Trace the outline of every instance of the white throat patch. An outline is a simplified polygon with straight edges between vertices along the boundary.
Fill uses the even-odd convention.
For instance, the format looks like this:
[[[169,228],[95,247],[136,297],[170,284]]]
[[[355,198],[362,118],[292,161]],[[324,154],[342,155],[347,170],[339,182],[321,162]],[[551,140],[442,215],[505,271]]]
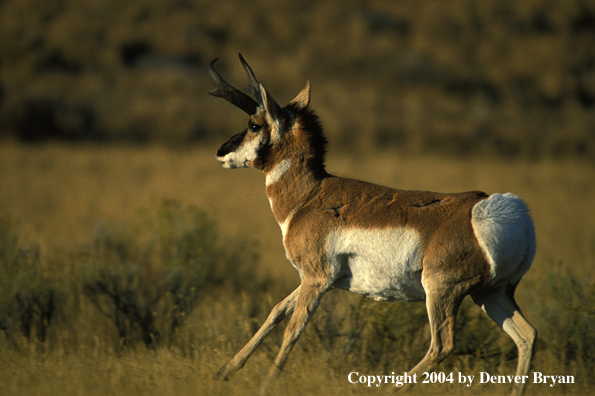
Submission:
[[[276,182],[290,169],[291,165],[291,161],[288,159],[284,159],[275,166],[266,176],[265,186],[268,186]]]

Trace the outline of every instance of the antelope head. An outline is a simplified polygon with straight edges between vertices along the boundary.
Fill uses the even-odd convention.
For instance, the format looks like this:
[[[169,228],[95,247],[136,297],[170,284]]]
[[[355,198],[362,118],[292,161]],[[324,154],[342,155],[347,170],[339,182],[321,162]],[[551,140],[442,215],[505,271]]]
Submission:
[[[250,167],[263,170],[270,161],[272,153],[279,153],[287,143],[287,136],[295,129],[299,111],[307,110],[310,99],[310,84],[308,80],[305,88],[286,106],[282,107],[277,103],[256,78],[251,68],[240,54],[239,58],[249,78],[250,86],[244,90],[250,94],[249,95],[235,88],[223,80],[214,67],[215,59],[209,63],[209,74],[218,87],[208,93],[224,99],[238,107],[249,115],[248,125],[245,130],[231,138],[218,149],[216,159],[222,162],[223,167],[228,169]]]

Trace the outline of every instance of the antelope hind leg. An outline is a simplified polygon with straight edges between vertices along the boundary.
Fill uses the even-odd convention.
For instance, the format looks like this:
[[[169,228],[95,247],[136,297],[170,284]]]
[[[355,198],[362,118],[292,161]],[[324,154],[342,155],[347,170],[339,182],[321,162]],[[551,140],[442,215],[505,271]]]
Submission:
[[[530,369],[537,332],[536,330],[524,317],[514,299],[514,286],[509,285],[505,291],[502,289],[495,290],[488,293],[480,293],[472,294],[473,301],[484,310],[493,321],[497,324],[512,338],[516,345],[518,350],[518,361],[516,373],[516,377],[527,376]],[[518,396],[522,394],[526,384],[524,383],[514,383],[512,391],[512,395]]]

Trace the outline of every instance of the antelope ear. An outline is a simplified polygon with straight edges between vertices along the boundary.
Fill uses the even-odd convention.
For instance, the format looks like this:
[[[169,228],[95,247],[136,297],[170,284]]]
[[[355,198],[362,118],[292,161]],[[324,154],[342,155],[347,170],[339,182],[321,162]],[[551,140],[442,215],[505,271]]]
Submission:
[[[260,94],[262,97],[262,104],[266,112],[267,121],[271,124],[279,123],[283,114],[283,110],[275,100],[266,90],[262,84],[260,84]]]
[[[290,103],[290,105],[295,105],[303,109],[307,108],[309,105],[311,93],[311,84],[309,80],[308,80],[305,87]]]

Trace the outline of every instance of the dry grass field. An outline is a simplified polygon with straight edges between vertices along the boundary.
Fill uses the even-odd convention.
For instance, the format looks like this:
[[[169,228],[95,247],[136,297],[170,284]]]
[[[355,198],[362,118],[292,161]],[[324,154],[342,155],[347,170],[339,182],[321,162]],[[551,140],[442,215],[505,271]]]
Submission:
[[[249,394],[256,391],[281,342],[283,325],[272,333],[245,367],[229,382],[211,381],[211,375],[247,341],[275,303],[298,284],[298,276],[284,257],[278,229],[265,196],[262,175],[253,170],[222,170],[214,159],[215,146],[177,150],[154,146],[77,146],[58,144],[27,146],[6,142],[0,146],[0,234],[0,254],[4,274],[0,282],[0,386],[3,395],[88,394],[160,394]],[[516,161],[400,156],[388,151],[367,155],[334,150],[332,140],[328,167],[330,171],[404,189],[512,191],[526,199],[532,209],[537,231],[538,251],[533,267],[520,284],[517,295],[526,315],[540,332],[533,370],[549,375],[574,375],[575,384],[529,385],[528,394],[592,394],[595,363],[594,316],[595,213],[589,209],[595,199],[595,169],[590,161]],[[329,293],[292,354],[278,385],[284,394],[384,394],[390,386],[376,388],[350,384],[347,377],[352,370],[366,375],[404,372],[424,354],[430,340],[424,305],[377,303],[340,291]],[[437,370],[468,375],[513,373],[516,362],[514,344],[468,300],[460,313],[457,351]],[[158,318],[149,325],[120,310],[118,325],[116,303],[92,287],[110,279],[137,294],[136,304]],[[166,279],[175,268],[184,271],[184,264],[206,269],[194,295],[185,288],[185,300],[176,300],[168,290],[151,300],[150,296],[160,287],[159,273]],[[413,394],[487,394],[508,392],[508,384],[476,384],[470,386],[447,384],[419,384]],[[142,326],[151,327],[158,336],[143,340]],[[127,268],[129,278],[122,277],[121,268]],[[191,278],[193,272],[181,272]]]
[[[533,267],[517,289],[518,302],[540,333],[532,370],[548,375],[573,375],[574,384],[528,384],[527,395],[594,394],[595,386],[595,148],[595,8],[589,0],[348,0],[344,1],[204,0],[0,0],[0,395],[240,395],[255,393],[281,342],[284,324],[274,330],[247,364],[230,382],[211,381],[212,375],[252,336],[274,305],[298,285],[298,275],[285,258],[280,231],[270,211],[262,175],[253,170],[224,171],[214,159],[216,148],[245,125],[246,118],[230,105],[205,94],[214,87],[206,70],[209,60],[219,57],[218,69],[229,82],[241,88],[247,81],[236,55],[242,53],[280,104],[292,99],[308,78],[313,84],[312,102],[330,139],[328,171],[397,188],[451,192],[469,190],[516,193],[528,202],[536,224],[538,248]],[[348,374],[397,375],[412,367],[428,349],[429,332],[424,304],[377,303],[342,291],[329,292],[292,353],[274,394],[378,395],[392,388],[349,383]],[[500,376],[514,373],[517,355],[513,342],[467,299],[459,312],[457,349],[437,370],[455,375],[455,383],[419,384],[412,394],[506,394],[510,385],[478,383],[481,371]],[[457,373],[476,376],[472,387],[456,383]]]

